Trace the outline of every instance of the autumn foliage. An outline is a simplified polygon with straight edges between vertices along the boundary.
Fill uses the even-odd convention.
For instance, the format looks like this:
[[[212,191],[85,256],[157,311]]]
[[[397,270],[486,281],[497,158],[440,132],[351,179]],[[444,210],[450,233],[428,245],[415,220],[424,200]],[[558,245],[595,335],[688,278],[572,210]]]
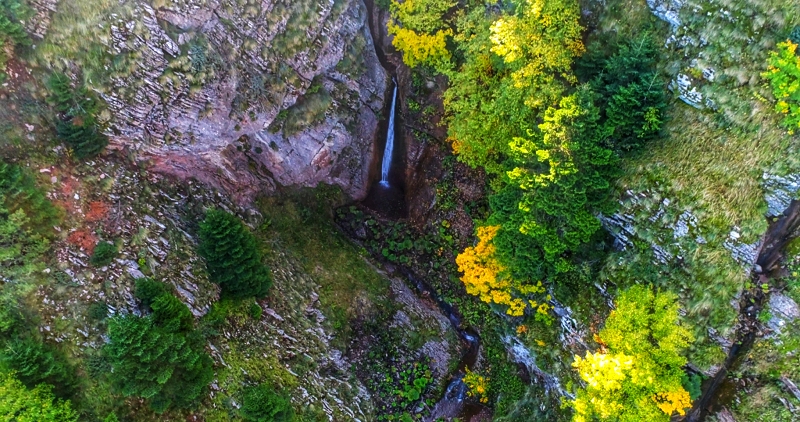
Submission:
[[[512,280],[503,273],[504,269],[497,260],[495,254],[496,250],[492,241],[500,229],[500,226],[486,226],[477,228],[477,236],[479,240],[476,246],[467,248],[455,258],[459,271],[463,273],[461,280],[465,285],[467,293],[478,296],[484,302],[508,306],[507,314],[514,316],[521,316],[528,307],[535,308],[540,313],[546,314],[549,309],[549,305],[526,299],[512,296],[512,292],[525,294],[544,293],[544,288],[540,281],[537,285],[522,287],[513,285]]]
[[[776,110],[784,116],[784,124],[792,134],[800,128],[800,56],[796,55],[798,45],[789,40],[778,44],[778,52],[772,52],[768,61],[769,65],[768,70],[761,75],[770,82],[777,101]]]
[[[620,294],[616,304],[617,308],[609,316],[597,339],[605,346],[597,353],[587,352],[584,358],[576,355],[572,365],[586,384],[570,403],[575,412],[573,422],[583,422],[597,420],[642,421],[669,421],[673,413],[683,414],[691,405],[690,395],[684,388],[681,381],[686,360],[681,354],[693,339],[687,329],[679,324],[676,295],[666,292],[655,292],[649,287],[635,286]]]

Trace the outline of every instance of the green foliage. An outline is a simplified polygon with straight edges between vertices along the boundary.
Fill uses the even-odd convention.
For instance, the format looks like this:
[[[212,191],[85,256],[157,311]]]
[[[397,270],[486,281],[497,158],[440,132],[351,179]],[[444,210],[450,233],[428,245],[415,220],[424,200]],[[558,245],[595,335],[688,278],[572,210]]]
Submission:
[[[448,132],[459,160],[473,167],[482,167],[492,174],[502,174],[506,169],[503,164],[510,152],[509,145],[515,137],[522,137],[535,130],[542,112],[548,107],[556,103],[566,88],[565,82],[576,80],[571,73],[572,59],[582,52],[579,2],[571,0],[517,2],[515,12],[498,16],[488,16],[482,3],[458,19],[456,36],[457,55],[464,58],[453,72],[448,73],[450,84],[444,95],[445,110],[449,115]]]
[[[170,294],[161,294],[151,303],[152,313],[152,319],[157,326],[167,331],[174,332],[186,332],[191,330],[193,325],[193,316],[187,306],[174,296]]]
[[[242,401],[242,405],[239,411],[240,416],[246,421],[259,422],[289,422],[294,420],[294,410],[288,397],[277,392],[272,386],[265,384],[259,384],[261,385],[249,387],[244,390]]]
[[[103,348],[112,368],[112,381],[123,396],[137,396],[148,400],[151,408],[159,414],[172,407],[189,408],[197,404],[213,377],[212,359],[204,352],[204,340],[192,327],[192,316],[187,307],[168,293],[162,293],[152,301],[153,314],[144,318],[128,315],[115,317],[110,320],[108,329],[109,343]]]
[[[393,392],[400,398],[400,406],[404,408],[417,402],[425,392],[427,388],[432,382],[432,375],[427,364],[423,364],[415,362],[400,372],[397,386]]]
[[[800,44],[800,25],[798,25],[793,28],[788,37],[788,38],[792,43],[796,44]]]
[[[49,248],[54,226],[59,224],[61,214],[35,185],[34,179],[19,166],[0,161],[0,267],[3,267],[3,276],[13,278],[17,276],[29,274],[42,268],[40,259]]]
[[[587,352],[585,359],[575,355],[574,365],[587,385],[585,389],[579,389],[574,400],[569,403],[575,411],[574,421],[581,422],[599,419],[626,421],[669,421],[673,411],[683,415],[691,403],[690,395],[683,387],[685,358],[682,354],[692,340],[690,332],[679,323],[677,297],[669,292],[655,293],[651,287],[635,286],[620,293],[616,302],[616,309],[610,314],[598,336],[600,341],[607,347],[607,351],[594,354]]]
[[[665,92],[665,84],[655,71],[655,62],[658,52],[657,47],[650,37],[644,36],[637,39],[623,41],[616,46],[616,51],[610,56],[592,64],[584,63],[583,66],[594,67],[598,73],[591,76],[590,85],[598,95],[596,105],[601,110],[602,130],[605,146],[616,151],[625,152],[638,149],[648,141],[656,137],[660,130],[666,105]],[[592,46],[601,51],[599,46]],[[589,56],[586,61],[592,61]]]
[[[797,44],[789,40],[778,44],[778,52],[771,52],[768,62],[768,70],[761,75],[771,83],[773,94],[777,100],[775,110],[784,115],[783,123],[792,134],[800,127],[800,58],[797,54]]]
[[[168,294],[170,290],[166,284],[147,278],[141,278],[136,280],[134,294],[137,299],[139,299],[144,307],[149,308],[154,301],[161,295]]]
[[[0,356],[3,366],[15,372],[20,381],[30,388],[43,383],[54,385],[58,395],[63,397],[69,394],[74,386],[74,372],[66,363],[65,359],[55,350],[50,346],[38,341],[30,339],[15,339],[6,343],[5,348]]]
[[[88,307],[87,314],[90,318],[97,321],[101,321],[106,319],[108,315],[108,304],[102,301],[94,302]]]
[[[0,374],[0,419],[5,421],[26,422],[75,422],[79,419],[77,413],[71,409],[70,401],[55,400],[50,388],[45,384],[41,384],[29,389],[14,377],[13,373]]]
[[[107,265],[111,263],[116,256],[118,252],[116,245],[112,243],[108,242],[101,242],[96,245],[93,253],[90,258],[90,262],[93,266],[98,267],[102,267]]]
[[[13,52],[14,48],[18,45],[26,45],[30,44],[30,40],[25,30],[22,22],[28,19],[31,14],[30,8],[23,2],[19,0],[0,0],[0,83],[4,78],[4,72],[6,63],[9,58],[9,52]]]
[[[70,80],[65,74],[57,73],[50,77],[47,84],[50,91],[50,99],[59,115],[56,125],[57,136],[70,147],[78,158],[91,158],[102,152],[109,142],[108,137],[103,133],[96,118],[99,108],[99,104],[94,95],[83,84],[73,88]]]
[[[272,283],[268,268],[262,262],[262,254],[257,240],[236,216],[220,210],[212,210],[207,213],[205,220],[200,224],[200,244],[198,251],[205,260],[212,280],[221,286],[223,296],[236,299],[251,297],[261,298],[266,296]]]
[[[388,33],[394,36],[392,42],[394,47],[403,52],[403,60],[410,68],[419,65],[429,65],[442,72],[446,72],[450,66],[450,54],[447,49],[446,38],[452,34],[452,30],[448,28],[449,24],[445,18],[446,12],[458,3],[450,0],[405,0],[401,2],[392,1],[389,7],[391,19],[387,24]]]
[[[256,302],[254,300],[248,307],[248,313],[251,318],[255,320],[259,320],[261,318],[263,311],[262,307]]]
[[[700,397],[702,390],[701,385],[703,380],[703,376],[699,374],[691,373],[693,374],[683,374],[681,379],[681,383],[684,388],[689,394],[691,400],[693,401]]]
[[[601,227],[596,214],[610,211],[609,190],[617,158],[612,151],[601,146],[599,140],[599,110],[594,106],[592,93],[585,86],[576,93],[561,100],[559,108],[549,108],[545,114],[543,124],[539,125],[541,136],[530,139],[516,138],[511,146],[517,166],[507,173],[511,184],[505,189],[520,189],[519,200],[513,214],[499,220],[507,231],[512,223],[513,228],[532,238],[542,251],[545,261],[554,265],[557,272],[562,272],[572,268],[562,256],[567,252],[574,252]],[[499,215],[489,218],[498,219]]]

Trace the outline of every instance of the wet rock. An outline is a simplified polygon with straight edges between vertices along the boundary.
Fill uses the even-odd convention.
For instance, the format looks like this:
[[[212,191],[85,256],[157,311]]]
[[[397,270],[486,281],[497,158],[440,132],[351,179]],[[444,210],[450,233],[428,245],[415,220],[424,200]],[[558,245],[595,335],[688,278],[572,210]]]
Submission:
[[[800,189],[800,175],[796,174],[792,174],[781,176],[770,174],[765,172],[762,177],[763,179],[763,186],[765,193],[765,198],[767,205],[767,216],[772,217],[780,216],[789,206],[792,200],[796,197],[797,193]]]
[[[773,292],[770,296],[768,304],[768,309],[772,317],[765,325],[773,331],[775,335],[779,335],[785,326],[800,317],[800,306],[793,300],[787,296],[781,293]]]

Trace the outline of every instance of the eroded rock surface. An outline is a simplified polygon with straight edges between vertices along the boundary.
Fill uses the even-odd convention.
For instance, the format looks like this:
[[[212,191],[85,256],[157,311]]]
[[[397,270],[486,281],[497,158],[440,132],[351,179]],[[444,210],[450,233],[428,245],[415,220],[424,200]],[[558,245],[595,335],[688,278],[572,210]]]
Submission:
[[[366,9],[362,0],[245,0],[135,0],[96,12],[103,17],[99,37],[86,43],[99,43],[113,59],[110,79],[92,84],[108,105],[108,131],[114,148],[129,152],[156,171],[196,179],[227,191],[239,202],[248,202],[256,193],[273,191],[278,185],[313,185],[323,182],[341,186],[353,198],[365,196],[368,162],[372,156],[374,137],[387,84],[387,76],[376,57],[366,21]],[[32,3],[38,13],[27,26],[37,35],[47,38],[47,25],[54,26],[59,13],[69,4],[56,0],[38,0]],[[87,64],[75,62],[70,73],[75,74]]]

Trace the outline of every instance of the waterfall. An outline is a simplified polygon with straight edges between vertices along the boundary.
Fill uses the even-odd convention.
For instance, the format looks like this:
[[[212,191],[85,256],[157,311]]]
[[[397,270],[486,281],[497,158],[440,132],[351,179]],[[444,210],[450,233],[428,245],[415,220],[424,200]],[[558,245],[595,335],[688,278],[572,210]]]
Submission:
[[[388,188],[389,184],[388,180],[393,151],[394,136],[394,132],[395,109],[397,92],[398,88],[396,82],[395,83],[389,121],[388,125],[385,149],[382,162],[382,175],[380,184]]]

